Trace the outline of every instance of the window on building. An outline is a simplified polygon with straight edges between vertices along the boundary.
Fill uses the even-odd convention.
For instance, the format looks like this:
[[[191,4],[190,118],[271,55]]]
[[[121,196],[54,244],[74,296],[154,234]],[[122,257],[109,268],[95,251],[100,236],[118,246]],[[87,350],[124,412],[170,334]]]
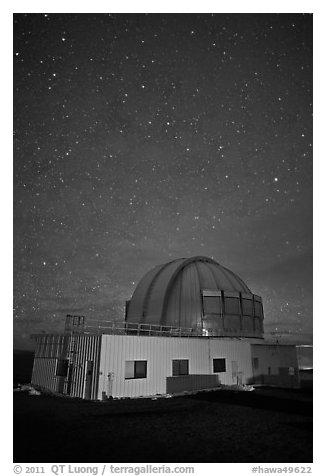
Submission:
[[[175,376],[188,375],[189,373],[189,360],[183,359],[179,360],[172,360],[172,375]]]
[[[263,317],[263,310],[262,303],[258,301],[255,300],[254,303],[254,308],[255,316],[258,317]]]
[[[226,297],[224,298],[225,310],[225,314],[234,315],[239,315],[240,313],[240,302],[239,298],[231,297]]]
[[[56,376],[62,377],[66,377],[68,372],[68,360],[66,359],[58,359],[57,362],[56,372]]]
[[[257,332],[263,332],[263,330],[262,319],[260,318],[255,317],[254,324],[256,333]]]
[[[147,361],[145,360],[142,360],[138,361],[126,361],[125,364],[125,379],[134,379],[147,378]]]
[[[213,372],[215,373],[222,372],[226,372],[226,359],[224,358],[217,358],[213,359]]]
[[[253,301],[248,299],[242,299],[242,304],[243,314],[246,316],[252,316],[253,314]]]
[[[205,315],[210,314],[221,314],[221,297],[219,296],[203,296],[204,313]]]

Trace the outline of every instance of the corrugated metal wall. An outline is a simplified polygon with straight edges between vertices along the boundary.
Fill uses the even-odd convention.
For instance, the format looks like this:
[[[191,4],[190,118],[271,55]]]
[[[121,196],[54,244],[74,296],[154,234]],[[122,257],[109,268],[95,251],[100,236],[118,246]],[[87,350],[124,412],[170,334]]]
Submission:
[[[68,392],[71,396],[85,398],[86,382],[87,378],[86,371],[87,362],[93,362],[93,367],[91,375],[89,375],[90,395],[90,399],[96,399],[98,394],[98,385],[99,365],[101,342],[101,335],[76,335],[72,338],[73,340],[71,345],[72,353],[72,378],[70,392]]]
[[[45,388],[51,391],[67,394],[76,397],[85,398],[85,389],[87,380],[89,393],[88,397],[96,400],[98,392],[99,357],[100,357],[101,335],[63,335],[44,335],[36,336],[36,347],[34,363],[32,375],[32,384]],[[68,373],[67,377],[62,377],[56,376],[57,363],[59,359],[68,360]],[[92,373],[87,377],[86,372],[87,362],[92,362]]]
[[[66,354],[68,349],[69,343],[69,335],[65,334],[44,334],[34,336],[36,342],[35,355],[36,358],[63,358],[62,356]]]
[[[172,359],[189,359],[189,374],[213,375],[213,358],[226,358],[226,372],[218,374],[220,382],[224,384],[246,383],[252,376],[252,368],[250,342],[229,339],[189,338],[172,338],[141,336],[103,335],[102,340],[98,397],[102,398],[102,392],[113,397],[133,397],[147,395],[162,394],[166,393],[166,378],[172,376]],[[135,379],[125,379],[125,362],[133,360],[147,360],[147,378]]]
[[[35,358],[34,362],[31,383],[34,385],[47,389],[53,392],[57,392],[60,385],[59,381],[57,377],[55,377],[57,362],[57,358]]]
[[[66,355],[69,344],[69,336],[61,334],[63,335],[40,335],[34,336],[36,342],[35,355],[31,383],[54,392],[58,392],[63,391],[64,378],[56,376],[57,363],[58,359],[65,358],[61,356]]]

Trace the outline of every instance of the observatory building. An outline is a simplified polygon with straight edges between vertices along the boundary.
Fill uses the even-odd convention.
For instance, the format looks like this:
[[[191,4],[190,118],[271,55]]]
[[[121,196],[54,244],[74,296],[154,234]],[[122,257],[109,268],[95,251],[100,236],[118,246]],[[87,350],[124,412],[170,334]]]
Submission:
[[[136,288],[131,300],[127,305],[126,314],[126,321],[149,325],[170,326],[181,328],[190,328],[202,336],[237,337],[263,337],[263,316],[262,299],[258,296],[254,295],[242,280],[236,275],[210,258],[200,257],[185,259],[179,259],[156,267],[147,273],[141,280]]]
[[[125,321],[85,321],[83,316],[67,316],[65,331],[61,334],[35,334],[36,346],[32,380],[33,385],[55,392],[81,398],[102,400],[111,397],[133,397],[183,393],[181,392],[216,388],[222,385],[260,384],[293,387],[299,386],[298,360],[295,345],[281,345],[275,342],[267,342],[264,338],[263,324],[264,316],[262,299],[253,293],[236,274],[208,257],[181,258],[153,268],[139,282],[130,301],[126,302]]]

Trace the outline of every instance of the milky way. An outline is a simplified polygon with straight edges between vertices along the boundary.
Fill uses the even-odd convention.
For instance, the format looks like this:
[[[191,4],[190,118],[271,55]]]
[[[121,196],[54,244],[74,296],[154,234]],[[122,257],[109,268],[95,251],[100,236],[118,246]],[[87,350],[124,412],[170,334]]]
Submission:
[[[15,346],[30,346],[29,334],[42,331],[61,331],[66,313],[80,313],[90,317],[123,320],[125,299],[129,299],[139,279],[152,267],[179,257],[208,256],[239,274],[253,292],[264,297],[265,331],[284,333],[306,341],[311,339],[312,319],[312,15],[287,14],[54,14],[14,14],[14,316]]]

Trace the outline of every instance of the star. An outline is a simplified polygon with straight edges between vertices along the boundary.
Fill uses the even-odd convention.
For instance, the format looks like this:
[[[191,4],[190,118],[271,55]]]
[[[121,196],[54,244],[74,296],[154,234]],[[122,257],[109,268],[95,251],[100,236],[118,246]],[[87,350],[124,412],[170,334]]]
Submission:
[[[241,276],[251,289],[264,298],[266,330],[275,327],[275,322],[282,322],[285,328],[296,334],[297,310],[307,317],[299,332],[311,336],[312,323],[311,260],[312,250],[312,15],[290,14],[165,14],[38,14],[14,14],[14,224],[15,336],[22,345],[32,345],[26,335],[26,326],[33,332],[62,328],[65,313],[78,308],[85,314],[92,308],[92,316],[123,320],[125,303],[145,273],[156,266],[180,257],[209,256]]]

